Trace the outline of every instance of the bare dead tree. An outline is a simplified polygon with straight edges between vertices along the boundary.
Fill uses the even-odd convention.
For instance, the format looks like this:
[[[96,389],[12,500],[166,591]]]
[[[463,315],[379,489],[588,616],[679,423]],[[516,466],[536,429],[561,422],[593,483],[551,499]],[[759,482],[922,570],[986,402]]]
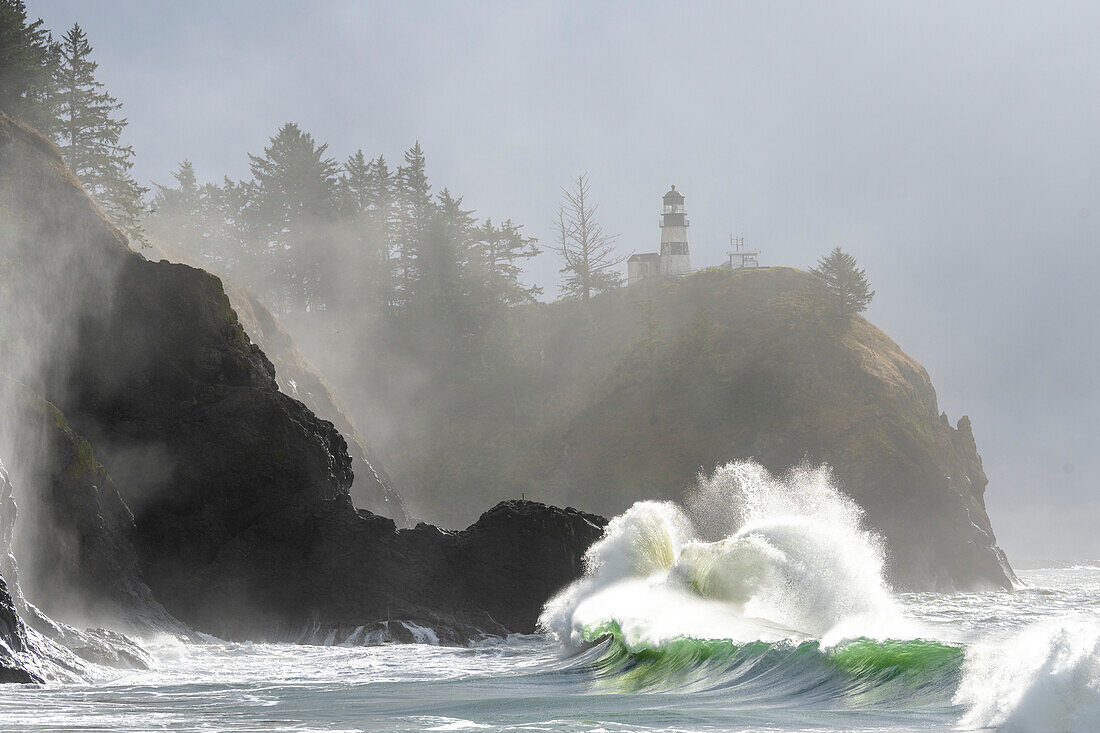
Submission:
[[[578,296],[587,302],[592,295],[616,288],[621,284],[621,276],[617,268],[624,260],[626,256],[616,256],[614,249],[614,241],[617,235],[607,235],[595,217],[598,207],[591,199],[590,183],[587,174],[581,174],[571,180],[570,188],[563,188],[563,198],[558,210],[558,242],[555,248],[565,265],[560,271],[563,275],[562,294],[566,296]]]

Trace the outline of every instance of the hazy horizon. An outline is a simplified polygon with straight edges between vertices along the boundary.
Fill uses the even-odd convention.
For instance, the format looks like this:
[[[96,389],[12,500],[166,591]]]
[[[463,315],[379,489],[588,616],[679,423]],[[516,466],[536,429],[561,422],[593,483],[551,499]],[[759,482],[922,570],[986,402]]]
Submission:
[[[1100,263],[1095,241],[1100,212],[1100,53],[1095,44],[1100,8],[1087,4],[788,4],[531,4],[191,3],[184,5],[31,0],[28,10],[58,35],[77,21],[86,29],[106,88],[123,102],[138,181],[168,183],[179,160],[190,158],[202,180],[247,177],[249,159],[285,121],[297,121],[341,161],[358,148],[396,163],[415,139],[425,148],[431,182],[461,195],[481,217],[512,218],[548,246],[561,185],[587,170],[605,223],[623,254],[657,249],[660,197],[672,183],[685,193],[694,267],[722,263],[732,231],[762,251],[761,264],[806,267],[836,244],[856,255],[878,293],[866,316],[927,368],[952,421],[968,413],[990,482],[987,504],[998,539],[1012,560],[1099,558],[1100,548],[1096,414],[1100,393],[1091,365],[1100,359],[1096,290],[1091,277]],[[548,251],[529,267],[530,278],[556,297],[558,263]]]

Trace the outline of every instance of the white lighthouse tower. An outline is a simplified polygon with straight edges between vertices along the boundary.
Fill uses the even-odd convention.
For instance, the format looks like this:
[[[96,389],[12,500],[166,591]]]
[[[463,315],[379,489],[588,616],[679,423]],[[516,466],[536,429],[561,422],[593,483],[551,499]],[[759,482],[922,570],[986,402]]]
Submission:
[[[682,275],[691,272],[687,229],[689,222],[685,214],[683,194],[673,185],[663,198],[663,212],[660,224],[661,230],[661,242],[659,268],[661,275]]]

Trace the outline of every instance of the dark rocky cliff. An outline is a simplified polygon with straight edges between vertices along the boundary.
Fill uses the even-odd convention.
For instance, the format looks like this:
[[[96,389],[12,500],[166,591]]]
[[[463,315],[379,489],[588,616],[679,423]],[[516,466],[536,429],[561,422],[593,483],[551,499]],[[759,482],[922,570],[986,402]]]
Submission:
[[[184,627],[157,602],[144,580],[140,562],[133,544],[137,531],[131,513],[87,440],[74,432],[58,409],[25,387],[0,374],[0,403],[5,409],[5,419],[0,422],[0,443],[8,456],[12,483],[27,490],[17,491],[21,509],[19,526],[14,525],[14,495],[10,520],[12,556],[24,559],[21,591],[34,600],[36,607],[50,617],[70,619],[83,625],[108,626],[135,633],[184,632]]]
[[[37,607],[26,600],[19,582],[20,574],[12,549],[17,524],[18,508],[15,498],[16,490],[0,462],[0,683],[31,683],[88,680],[88,662],[128,669],[146,669],[151,660],[143,649],[121,634],[101,629],[82,631],[51,619]]]
[[[27,658],[32,652],[26,625],[21,617],[12,592],[4,575],[0,575],[0,683],[22,683],[41,682],[42,678],[33,672]],[[12,486],[4,469],[0,464],[0,552],[5,560],[9,556],[16,513],[16,505],[13,496]],[[10,563],[5,575],[11,577]]]
[[[224,637],[316,642],[413,639],[395,623],[399,621],[431,629],[443,642],[459,642],[483,634],[532,633],[544,601],[581,574],[583,553],[602,533],[605,519],[570,509],[559,509],[532,502],[502,502],[465,531],[451,531],[425,524],[397,531],[392,520],[361,511],[357,515],[346,510],[351,504],[342,500],[281,516],[283,536],[301,535],[301,527],[311,527],[312,544],[300,548],[303,560],[272,568],[269,577],[258,576],[248,552],[258,538],[251,533],[225,547],[219,560],[194,579],[223,598],[218,610],[195,598],[182,612],[184,617]]]
[[[544,600],[579,571],[580,556],[601,531],[598,519],[577,512],[527,504],[498,509],[465,533],[450,533],[425,525],[398,533],[393,521],[354,507],[349,492],[353,476],[346,442],[332,423],[316,417],[303,403],[279,391],[271,361],[248,338],[216,277],[186,265],[150,261],[131,251],[64,167],[55,149],[35,133],[0,114],[0,258],[6,264],[1,305],[26,316],[6,321],[0,369],[56,404],[74,430],[88,440],[133,517],[132,541],[145,581],[168,612],[198,629],[237,638],[300,638],[304,630],[359,628],[402,619],[438,627],[446,638],[459,639],[478,631],[530,630]],[[112,494],[104,479],[100,498]]]
[[[350,492],[356,506],[394,519],[399,526],[406,526],[411,521],[406,508],[392,480],[350,416],[349,412],[315,368],[305,360],[288,332],[252,291],[238,283],[224,282],[226,292],[239,319],[252,341],[260,346],[276,367],[277,380],[283,392],[302,401],[316,414],[332,421],[346,441],[354,475]]]
[[[350,416],[350,412],[318,372],[303,356],[289,333],[252,290],[222,277],[222,284],[239,321],[252,342],[259,346],[275,366],[278,385],[285,394],[300,400],[315,414],[332,422],[345,439],[352,462],[353,480],[350,492],[356,506],[394,519],[400,527],[411,523],[406,508],[390,477]],[[197,267],[202,265],[183,252],[154,239],[143,252],[149,259],[160,258]]]

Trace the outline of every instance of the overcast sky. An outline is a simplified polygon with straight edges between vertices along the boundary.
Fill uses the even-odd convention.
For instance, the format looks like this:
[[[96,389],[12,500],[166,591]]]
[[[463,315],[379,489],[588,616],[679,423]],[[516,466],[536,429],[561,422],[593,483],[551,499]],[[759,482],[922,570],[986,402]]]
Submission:
[[[625,252],[657,249],[660,197],[673,182],[686,196],[693,266],[722,262],[732,230],[763,251],[761,263],[806,267],[835,244],[855,253],[879,292],[867,315],[928,369],[950,418],[969,413],[991,482],[986,500],[1000,541],[1013,560],[1100,558],[1100,427],[1100,294],[1100,3],[1077,3],[733,3],[431,3],[29,0],[29,9],[58,34],[78,20],[91,38],[102,81],[125,105],[138,180],[166,182],[179,159],[191,158],[201,178],[246,177],[248,160],[285,121],[296,121],[342,159],[357,149],[395,161],[417,139],[423,144],[433,184],[448,187],[482,216],[511,217],[546,242],[562,184],[587,170],[605,223]],[[558,264],[547,254],[531,267],[531,277],[554,295]]]

